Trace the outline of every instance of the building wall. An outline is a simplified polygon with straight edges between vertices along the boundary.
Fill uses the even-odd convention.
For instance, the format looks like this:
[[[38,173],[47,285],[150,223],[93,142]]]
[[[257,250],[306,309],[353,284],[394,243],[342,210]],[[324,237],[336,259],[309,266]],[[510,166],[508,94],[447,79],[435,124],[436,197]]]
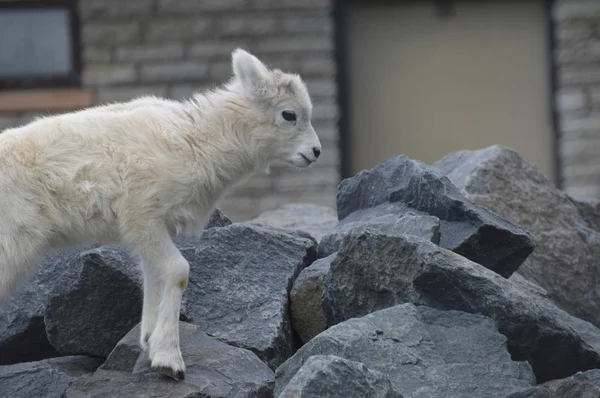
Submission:
[[[323,153],[319,161],[310,168],[299,171],[288,168],[273,169],[270,175],[259,175],[249,180],[228,195],[219,206],[234,220],[247,219],[291,201],[303,201],[334,206],[338,177],[337,117],[332,8],[331,0],[78,0],[82,65],[82,86],[92,90],[94,103],[122,101],[144,94],[153,94],[177,99],[190,96],[197,90],[219,84],[231,76],[230,53],[237,45],[246,48],[271,66],[302,74],[314,102],[313,124],[323,143]],[[0,129],[26,122],[37,114],[0,114]]]
[[[552,15],[555,25],[555,35],[556,51],[554,55],[557,77],[557,99],[556,104],[559,123],[559,152],[564,190],[575,197],[591,197],[600,199],[600,0],[556,0]]]

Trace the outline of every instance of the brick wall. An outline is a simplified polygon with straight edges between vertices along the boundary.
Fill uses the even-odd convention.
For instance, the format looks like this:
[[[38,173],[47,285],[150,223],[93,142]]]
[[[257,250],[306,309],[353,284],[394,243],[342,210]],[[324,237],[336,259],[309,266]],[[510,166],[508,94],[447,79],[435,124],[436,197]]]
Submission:
[[[92,89],[95,103],[127,100],[142,94],[153,94],[177,99],[190,96],[197,90],[219,84],[231,76],[230,52],[237,46],[245,47],[271,66],[299,73],[307,83],[314,103],[313,124],[323,143],[323,153],[319,161],[310,168],[299,171],[287,168],[273,170],[270,176],[261,175],[251,179],[229,194],[219,206],[234,220],[247,219],[291,201],[303,201],[334,206],[336,189],[339,181],[336,121],[337,117],[333,30],[331,0],[80,0],[78,6],[81,25],[82,86]],[[35,114],[0,114],[0,129],[23,123],[31,119]]]
[[[553,12],[555,27],[556,53],[554,54],[558,84],[557,101],[556,101],[559,120],[559,143],[563,185],[566,191],[575,197],[591,197],[600,198],[600,0],[557,0]]]

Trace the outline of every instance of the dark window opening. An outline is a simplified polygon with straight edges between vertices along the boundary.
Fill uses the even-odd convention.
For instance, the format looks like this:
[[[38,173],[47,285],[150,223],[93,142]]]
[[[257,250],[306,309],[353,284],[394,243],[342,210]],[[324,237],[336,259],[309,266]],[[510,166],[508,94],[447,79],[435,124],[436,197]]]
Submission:
[[[36,0],[32,1],[0,1],[0,89],[13,89],[69,87],[78,86],[80,81],[80,71],[78,23],[76,4],[75,0]]]

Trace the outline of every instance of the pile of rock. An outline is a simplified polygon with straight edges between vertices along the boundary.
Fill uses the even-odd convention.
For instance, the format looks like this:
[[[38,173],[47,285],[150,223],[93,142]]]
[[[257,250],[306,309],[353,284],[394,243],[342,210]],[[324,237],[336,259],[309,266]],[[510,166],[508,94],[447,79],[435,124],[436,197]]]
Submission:
[[[420,397],[597,397],[600,393],[600,338],[595,258],[600,234],[600,205],[575,201],[558,190],[535,168],[510,149],[495,146],[481,150],[454,152],[431,166],[399,155],[343,181],[339,186],[336,210],[305,204],[289,205],[245,223],[232,223],[217,210],[201,238],[181,237],[175,242],[191,265],[190,281],[184,295],[180,317],[181,348],[187,368],[185,381],[175,381],[149,371],[147,354],[137,346],[142,292],[137,260],[115,246],[97,246],[74,252],[51,252],[45,257],[36,276],[19,290],[0,315],[0,395],[14,397],[46,396],[85,397],[123,396],[132,397]]]

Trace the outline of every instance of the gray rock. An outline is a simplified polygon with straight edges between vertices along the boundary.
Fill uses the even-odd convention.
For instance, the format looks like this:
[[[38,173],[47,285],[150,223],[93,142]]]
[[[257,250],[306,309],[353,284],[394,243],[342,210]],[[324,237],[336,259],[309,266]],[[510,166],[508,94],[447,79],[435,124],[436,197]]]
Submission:
[[[273,396],[274,374],[254,353],[244,349],[230,346],[206,335],[199,327],[181,321],[179,326],[182,355],[186,365],[185,379],[176,381],[150,370],[147,352],[143,352],[137,360],[132,371],[107,370],[105,366],[94,373],[78,377],[66,392],[65,398],[121,397],[142,398],[174,397],[210,397],[214,398],[237,397],[269,398]],[[124,345],[130,344],[140,334],[138,325],[126,335]],[[118,359],[119,352],[112,352],[112,363],[127,363],[130,359],[127,352],[124,358]]]
[[[335,255],[335,254],[316,261],[306,268],[302,270],[296,279],[290,293],[292,325],[303,343],[305,343],[327,328],[327,321],[323,306],[324,280],[329,272],[330,264]]]
[[[360,362],[373,371],[378,371],[388,377],[398,392],[411,397],[499,397],[534,385],[536,380],[527,362],[513,362],[506,348],[506,338],[498,332],[492,319],[484,316],[455,311],[442,311],[427,307],[404,304],[374,312],[360,318],[354,318],[331,327],[314,338],[276,370],[275,396],[279,395],[298,372],[309,357],[316,355],[335,355],[351,361]]]
[[[573,315],[600,326],[600,287],[596,281],[600,278],[598,263],[600,256],[600,234],[597,229],[598,221],[594,216],[596,206],[592,203],[576,202],[559,190],[535,167],[511,149],[499,146],[492,146],[478,151],[460,151],[448,155],[434,164],[474,201],[529,230],[535,237],[537,247],[518,270],[520,274],[544,288],[558,305]]]
[[[568,194],[567,197],[571,202],[578,210],[580,215],[583,220],[588,226],[596,231],[600,231],[600,200],[592,198],[585,200],[578,200],[571,197]]]
[[[316,246],[314,241],[270,227],[234,223],[226,227],[209,229],[203,235],[202,239],[183,238],[178,241],[178,246],[190,263],[190,280],[182,301],[182,317],[202,327],[208,334],[235,346],[250,349],[274,369],[294,352],[296,346],[293,337],[289,312],[289,293],[295,279],[302,270],[316,259]]]
[[[336,212],[334,208],[308,203],[291,203],[274,210],[267,211],[251,220],[247,223],[271,226],[277,228],[296,231],[302,231],[307,233],[319,243],[323,236],[333,230],[338,221]]]
[[[336,397],[343,398],[401,398],[404,396],[397,392],[387,377],[378,371],[371,371],[362,363],[348,360],[332,355],[315,355],[308,358],[304,364],[297,372],[280,394],[278,398],[332,398]]]
[[[140,321],[142,306],[142,292],[141,273],[138,268],[138,262],[121,249],[111,246],[104,246],[99,248],[83,251],[71,259],[67,270],[62,274],[59,282],[50,293],[45,312],[44,319],[48,340],[57,351],[64,355],[86,355],[106,357],[121,338]]]
[[[111,370],[132,373],[138,360],[143,351],[139,344],[140,323],[128,332],[115,346],[99,369],[102,370]],[[187,323],[184,324],[180,322],[180,327],[185,329],[187,334],[190,330]],[[182,333],[180,330],[180,336]]]
[[[415,236],[393,237],[370,232],[346,236],[331,266],[329,276],[326,281],[325,306],[329,324],[333,324],[401,303],[410,302],[442,309],[482,314],[494,318],[500,332],[508,338],[508,348],[514,360],[527,360],[531,365],[539,382],[565,377],[577,372],[600,366],[600,330],[585,321],[575,318],[559,308],[538,292],[534,293],[461,256]]]
[[[29,362],[0,366],[0,396],[9,398],[22,398],[45,397],[49,398],[62,397],[75,378],[89,372],[95,371],[101,361],[95,358],[80,356],[65,356],[67,357],[52,358],[39,361]]]
[[[215,227],[224,227],[229,225],[232,224],[231,220],[224,215],[220,209],[215,209],[211,215],[205,226],[205,229],[207,229]]]
[[[398,206],[390,205],[379,205],[378,207],[353,212],[338,223],[332,232],[324,236],[319,245],[318,250],[318,256],[321,258],[328,256],[337,251],[342,240],[345,236],[351,232],[355,233],[367,230],[379,231],[388,235],[397,236],[407,234],[419,236],[438,244],[440,243],[440,232],[441,224],[440,219],[436,217],[418,213],[408,210],[404,213],[396,214]]]
[[[595,369],[584,372],[579,372],[572,376],[564,379],[550,381],[540,385],[526,389],[526,390],[509,395],[505,398],[596,398],[600,397],[600,370]]]
[[[385,206],[385,212],[395,215],[401,215],[408,211],[437,217],[440,221],[440,246],[453,251],[488,268],[504,277],[508,277],[519,267],[532,251],[535,245],[532,237],[527,231],[469,200],[438,169],[404,156],[396,156],[386,160],[370,170],[365,170],[350,178],[343,180],[339,186],[337,196],[338,217],[340,221],[359,210]],[[372,216],[367,212],[366,219]]]
[[[0,310],[0,365],[41,360],[60,355],[48,342],[44,320],[44,315],[46,304],[50,291],[54,289],[56,285],[62,283],[60,276],[70,265],[75,251],[52,251],[47,253],[42,257],[36,273],[22,284]]]
[[[38,272],[33,278],[22,285],[0,310],[0,365],[39,360],[59,355],[47,340],[43,318],[48,290],[53,287],[58,275],[62,270],[65,258],[59,255],[55,257],[51,254],[44,257],[38,268]]]
[[[516,272],[517,273],[513,273],[509,279],[514,284],[524,291],[533,295],[538,296],[544,299],[551,299],[547,291],[536,284],[532,282]]]
[[[569,316],[560,320],[574,329],[583,340],[597,351],[600,351],[600,334],[598,328],[592,324],[577,317]],[[534,296],[537,296],[541,299],[536,304],[540,306],[545,307],[552,312],[556,307],[547,291],[534,283],[526,279],[518,273],[514,273],[509,279],[514,285],[523,291]]]

